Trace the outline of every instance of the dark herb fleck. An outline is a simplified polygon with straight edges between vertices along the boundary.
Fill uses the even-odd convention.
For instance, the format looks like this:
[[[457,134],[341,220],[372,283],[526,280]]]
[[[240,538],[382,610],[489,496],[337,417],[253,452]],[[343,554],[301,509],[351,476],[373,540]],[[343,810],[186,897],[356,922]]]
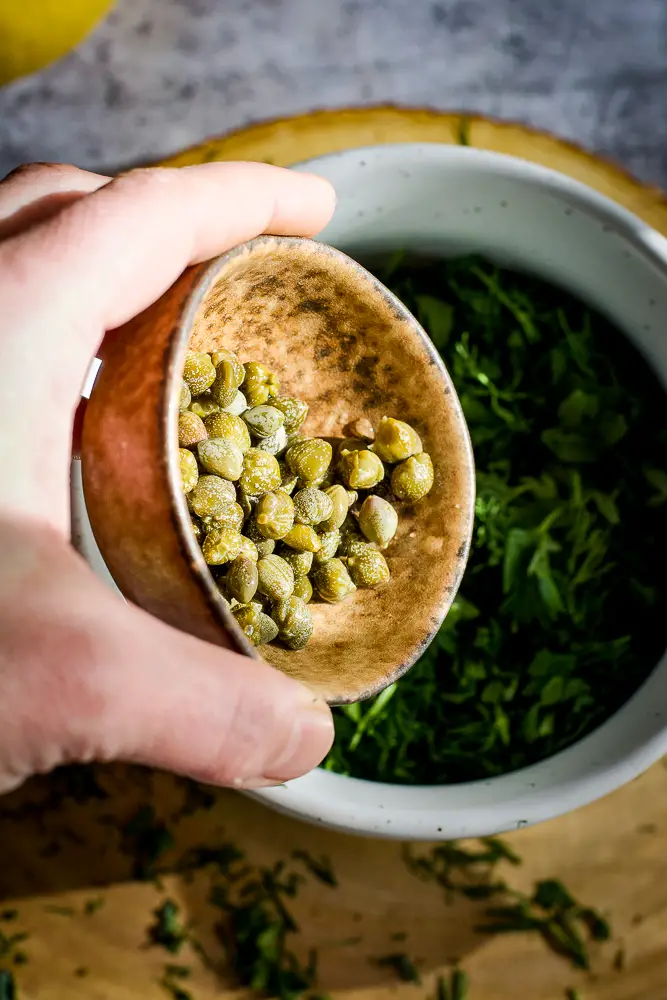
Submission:
[[[328,857],[323,857],[319,859],[314,858],[310,853],[304,850],[294,850],[292,856],[294,859],[302,861],[310,873],[320,881],[325,884],[331,887],[337,887],[338,883],[332,868],[331,862]]]
[[[137,879],[148,880],[154,877],[156,864],[164,854],[174,846],[173,837],[166,825],[156,815],[152,806],[145,805],[141,807],[123,828],[123,846],[125,851],[133,857],[133,877]]]
[[[377,964],[382,967],[389,967],[393,969],[397,975],[402,981],[417,984],[421,984],[421,979],[418,971],[412,960],[404,953],[393,953],[377,959]]]
[[[153,911],[154,921],[148,928],[148,937],[151,944],[161,946],[171,953],[176,955],[187,939],[187,931],[181,920],[179,907],[173,900],[167,899]]]

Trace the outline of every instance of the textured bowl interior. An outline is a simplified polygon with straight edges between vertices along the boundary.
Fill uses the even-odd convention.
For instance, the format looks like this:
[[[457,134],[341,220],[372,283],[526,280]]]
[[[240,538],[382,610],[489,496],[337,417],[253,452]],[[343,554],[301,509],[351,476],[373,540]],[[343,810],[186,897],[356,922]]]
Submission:
[[[320,243],[298,239],[262,237],[215,263],[204,280],[203,298],[195,314],[188,346],[194,350],[232,349],[244,360],[262,360],[278,374],[283,393],[297,395],[310,405],[304,431],[313,437],[340,438],[347,422],[363,415],[376,424],[384,414],[399,416],[415,426],[433,460],[436,473],[434,488],[425,502],[401,506],[399,531],[387,554],[393,578],[387,586],[376,590],[358,590],[354,598],[337,605],[314,601],[310,604],[315,626],[309,645],[297,654],[273,644],[262,648],[262,656],[281,670],[308,683],[332,702],[353,701],[377,691],[403,673],[418,657],[442,621],[454,597],[465,564],[471,530],[474,484],[469,440],[458,402],[444,367],[409,313],[368,273],[342,254]]]
[[[482,150],[427,144],[382,146],[342,152],[310,161],[299,168],[324,174],[336,185],[338,212],[320,238],[363,260],[398,249],[444,256],[480,253],[504,265],[535,274],[571,291],[608,316],[643,352],[664,383],[667,379],[667,344],[663,318],[667,313],[667,241],[629,212],[569,177],[520,160]],[[421,839],[487,835],[551,818],[598,798],[633,778],[667,752],[667,662],[664,658],[629,702],[595,732],[558,755],[523,770],[492,779],[453,786],[408,787],[363,781],[317,770],[283,788],[263,790],[255,795],[274,807],[313,822],[368,835]]]

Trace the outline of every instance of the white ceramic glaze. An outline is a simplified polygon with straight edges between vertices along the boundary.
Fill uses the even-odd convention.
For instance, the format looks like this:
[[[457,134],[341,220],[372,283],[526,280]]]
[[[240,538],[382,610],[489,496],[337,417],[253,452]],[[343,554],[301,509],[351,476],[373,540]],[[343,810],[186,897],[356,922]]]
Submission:
[[[359,258],[400,248],[449,256],[476,251],[502,264],[537,274],[575,293],[613,320],[640,348],[667,383],[667,338],[662,330],[667,311],[667,241],[627,211],[588,188],[560,174],[514,158],[463,147],[417,144],[350,150],[301,164],[296,169],[316,171],[332,180],[339,198],[335,217],[320,238]],[[552,758],[512,774],[455,786],[407,787],[360,781],[318,770],[283,787],[258,791],[253,796],[274,808],[309,821],[360,834],[407,839],[442,839],[492,834],[549,819],[602,796],[638,775],[667,751],[667,661],[663,660],[629,702],[594,733]],[[98,569],[100,561],[81,508],[81,495],[73,488],[77,530],[85,538],[86,552]]]

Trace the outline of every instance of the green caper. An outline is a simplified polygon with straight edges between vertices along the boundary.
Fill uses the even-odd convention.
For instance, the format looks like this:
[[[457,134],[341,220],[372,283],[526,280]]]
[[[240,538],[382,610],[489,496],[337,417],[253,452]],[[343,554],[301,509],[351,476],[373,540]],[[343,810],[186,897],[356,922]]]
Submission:
[[[203,422],[208,435],[212,438],[221,438],[232,442],[240,448],[241,452],[245,453],[251,446],[250,435],[245,423],[240,417],[219,409],[205,418]]]
[[[324,491],[331,501],[332,505],[332,510],[330,515],[320,523],[320,528],[326,531],[330,531],[341,527],[347,516],[349,504],[347,490],[341,484],[335,484]]]
[[[192,396],[197,396],[209,389],[215,380],[216,376],[216,370],[209,355],[205,353],[193,353],[186,355],[183,372],[183,379],[189,387]]]
[[[391,483],[393,492],[400,500],[416,502],[424,498],[432,488],[434,480],[434,469],[430,457],[425,451],[420,454],[413,456],[396,466],[392,472]]]
[[[279,631],[278,627],[271,616],[263,612],[259,614],[258,629],[258,640],[255,645],[263,645],[272,641],[278,637]]]
[[[356,523],[346,524],[341,528],[341,540],[339,548],[339,555],[342,557],[348,557],[352,555],[364,551],[367,547],[377,548],[374,544],[369,542],[358,532]]]
[[[233,609],[232,613],[238,625],[253,645],[258,646],[274,640],[278,635],[278,627],[269,616],[264,613],[261,604],[251,602],[251,604],[241,605]]]
[[[198,468],[196,459],[193,453],[186,449],[180,448],[179,450],[180,472],[183,491],[186,494],[190,493],[197,483],[199,476]]]
[[[337,444],[337,452],[340,459],[346,452],[360,451],[368,449],[368,442],[362,439],[354,438],[344,438]]]
[[[332,529],[331,531],[319,533],[320,545],[320,549],[314,555],[314,564],[321,565],[333,558],[337,555],[341,540],[340,529]]]
[[[261,533],[253,518],[249,518],[246,522],[243,529],[244,535],[254,543],[257,549],[259,558],[272,554],[275,548],[275,541],[264,537]]]
[[[305,576],[310,572],[313,562],[313,553],[308,551],[285,550],[281,553],[282,557],[292,568],[296,577]]]
[[[317,553],[322,545],[319,538],[312,525],[295,524],[291,530],[283,537],[282,541],[291,548],[297,551]]]
[[[287,436],[284,427],[279,427],[276,433],[267,438],[263,438],[258,442],[262,450],[276,456],[280,455],[287,449]]]
[[[257,562],[259,558],[258,550],[256,543],[245,535],[241,536],[242,547],[241,545],[240,557],[250,559],[255,562]]]
[[[244,457],[240,448],[234,443],[223,438],[208,438],[197,445],[198,459],[207,472],[218,475],[227,480],[234,481],[240,479],[244,466]]]
[[[398,524],[398,515],[395,509],[389,502],[378,496],[368,496],[364,501],[359,511],[358,523],[363,535],[370,541],[377,544],[381,548],[386,548],[395,535]]]
[[[308,576],[296,576],[294,585],[293,596],[299,598],[307,603],[311,600],[313,593],[313,588]]]
[[[248,403],[252,407],[266,403],[269,397],[277,395],[279,390],[278,380],[274,373],[264,365],[258,362],[248,362],[245,366],[245,377],[242,387]]]
[[[197,541],[201,541],[204,535],[203,529],[201,523],[197,517],[191,516],[191,523],[194,536]]]
[[[201,418],[196,414],[190,411],[179,412],[178,423],[178,431],[179,447],[184,448],[192,447],[208,436],[206,428]]]
[[[243,511],[245,519],[251,517],[256,507],[259,498],[247,494],[242,488],[238,487],[236,491],[237,500]]]
[[[245,395],[239,390],[237,390],[232,400],[229,404],[222,407],[223,410],[234,415],[241,415],[248,407],[247,401]]]
[[[211,387],[211,394],[214,400],[222,407],[230,405],[234,400],[237,392],[245,376],[244,369],[236,357],[229,352],[220,351],[215,353],[213,360],[216,372],[216,378]],[[215,356],[221,360],[215,363]]]
[[[280,490],[263,494],[258,503],[255,512],[255,522],[260,533],[266,538],[281,539],[289,532],[294,523],[294,504],[290,496]]]
[[[313,584],[322,599],[330,603],[337,603],[344,600],[356,591],[356,587],[352,580],[344,563],[339,558],[334,558],[318,567],[313,574]]]
[[[188,385],[182,378],[179,397],[179,411],[183,411],[187,410],[191,402],[191,393]]]
[[[378,456],[368,450],[348,451],[343,452],[339,465],[339,471],[342,479],[345,484],[355,490],[362,489],[369,489],[377,485],[384,478],[384,466]]]
[[[313,634],[313,625],[312,616],[305,602],[297,597],[291,596],[286,599],[276,602],[272,608],[272,617],[278,628],[278,634],[281,641],[289,648],[295,650],[302,649],[307,643]]]
[[[358,498],[358,492],[354,490],[347,490],[348,500],[348,507],[351,508],[357,502]]]
[[[297,475],[305,486],[313,485],[322,480],[330,466],[332,455],[332,446],[326,441],[315,438],[305,438],[298,441],[289,448],[286,455],[287,464],[293,473]]]
[[[259,449],[250,448],[243,457],[243,470],[240,477],[239,485],[247,494],[257,496],[275,490],[280,486],[281,478],[280,468],[277,459],[272,455]]]
[[[207,564],[216,566],[231,562],[239,556],[241,549],[241,536],[237,529],[226,527],[212,529],[206,536],[202,544],[202,551]]]
[[[214,475],[202,475],[188,496],[188,504],[192,512],[201,518],[215,517],[225,506],[235,502],[235,490],[231,483]]]
[[[407,459],[422,452],[422,442],[416,431],[408,424],[403,421],[384,416],[380,422],[376,434],[373,449],[382,461],[393,464]]]
[[[239,360],[236,354],[226,349],[221,349],[211,353],[211,359],[216,369],[224,362],[230,365],[232,373],[230,380],[230,384],[234,384],[237,388],[242,385],[245,375],[244,366]]]
[[[326,493],[315,487],[306,487],[295,494],[294,499],[295,521],[302,524],[318,525],[333,514],[333,503],[331,499]]]
[[[239,531],[243,525],[244,519],[243,511],[238,503],[226,501],[220,507],[214,515],[206,516],[201,516],[202,524],[207,532],[216,528],[232,528]]]
[[[243,556],[238,556],[231,564],[227,574],[225,583],[227,594],[245,605],[253,599],[258,588],[258,570],[256,561]]]
[[[243,415],[243,419],[254,436],[260,438],[268,438],[275,434],[282,425],[283,427],[285,418],[283,413],[279,409],[267,404],[261,404],[250,408]]]
[[[220,408],[216,402],[212,399],[208,393],[204,393],[196,399],[192,400],[189,410],[204,419],[212,413],[218,412]]]
[[[382,552],[368,545],[364,550],[348,557],[347,564],[352,579],[357,587],[371,588],[386,584],[390,578],[390,571]]]
[[[280,396],[272,396],[269,401],[271,406],[280,410],[284,416],[284,425],[287,432],[292,432],[297,430],[304,422],[308,413],[308,405],[304,402],[294,397]]]
[[[298,484],[298,476],[291,472],[291,471],[283,461],[279,462],[281,473],[281,480],[280,489],[284,492],[288,493],[288,495],[292,495]]]
[[[272,554],[259,559],[257,566],[258,572],[258,592],[273,601],[284,600],[292,594],[294,583],[294,572],[287,562],[279,556]]]

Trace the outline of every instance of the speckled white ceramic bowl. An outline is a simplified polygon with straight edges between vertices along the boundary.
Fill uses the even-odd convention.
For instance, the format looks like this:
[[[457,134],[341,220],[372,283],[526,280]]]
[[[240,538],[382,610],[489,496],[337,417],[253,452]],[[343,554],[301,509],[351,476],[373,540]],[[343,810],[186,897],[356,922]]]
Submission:
[[[518,159],[469,148],[432,144],[390,145],[342,152],[298,165],[329,177],[338,192],[338,210],[321,238],[354,256],[366,257],[398,248],[447,256],[478,252],[502,264],[539,275],[571,291],[608,316],[639,346],[663,379],[667,382],[667,339],[662,328],[667,314],[667,241],[633,215],[588,188],[559,174]],[[602,796],[635,777],[667,751],[667,660],[662,661],[630,701],[598,730],[560,754],[531,767],[501,777],[453,786],[409,787],[361,781],[318,770],[283,787],[258,791],[252,795],[274,808],[315,823],[366,835],[410,839],[442,839],[491,834],[546,820]],[[74,473],[75,528],[84,552],[101,574],[105,572],[85,519]]]

